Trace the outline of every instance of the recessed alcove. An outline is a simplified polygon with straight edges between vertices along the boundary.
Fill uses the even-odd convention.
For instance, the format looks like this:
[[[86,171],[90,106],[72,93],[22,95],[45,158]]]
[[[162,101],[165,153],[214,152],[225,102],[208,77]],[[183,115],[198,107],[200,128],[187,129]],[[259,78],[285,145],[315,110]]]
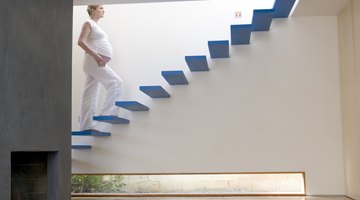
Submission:
[[[48,195],[52,193],[52,188],[56,188],[56,182],[52,182],[53,178],[54,170],[53,168],[57,153],[55,152],[11,152],[11,200],[33,199],[40,200],[45,200],[49,199]]]

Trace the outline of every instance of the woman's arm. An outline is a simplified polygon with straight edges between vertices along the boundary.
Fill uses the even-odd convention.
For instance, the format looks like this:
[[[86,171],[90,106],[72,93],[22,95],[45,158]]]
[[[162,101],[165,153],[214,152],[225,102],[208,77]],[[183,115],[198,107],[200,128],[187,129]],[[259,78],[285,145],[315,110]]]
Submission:
[[[89,22],[87,22],[83,24],[81,32],[78,40],[78,44],[83,50],[94,58],[99,65],[100,67],[104,67],[106,64],[106,63],[103,58],[89,47],[86,41],[91,31],[91,28]]]

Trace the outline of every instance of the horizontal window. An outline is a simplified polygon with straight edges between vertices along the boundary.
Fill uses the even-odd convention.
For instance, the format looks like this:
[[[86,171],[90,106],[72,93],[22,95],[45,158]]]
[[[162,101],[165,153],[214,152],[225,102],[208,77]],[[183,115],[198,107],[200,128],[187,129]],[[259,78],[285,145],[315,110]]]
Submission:
[[[294,172],[292,173],[218,173],[196,174],[91,174],[74,174],[72,177],[72,188],[73,196],[82,196],[98,194],[99,196],[112,194],[114,196],[130,196],[134,195],[147,196],[175,196],[210,195],[264,195],[305,195],[305,174],[302,172]]]

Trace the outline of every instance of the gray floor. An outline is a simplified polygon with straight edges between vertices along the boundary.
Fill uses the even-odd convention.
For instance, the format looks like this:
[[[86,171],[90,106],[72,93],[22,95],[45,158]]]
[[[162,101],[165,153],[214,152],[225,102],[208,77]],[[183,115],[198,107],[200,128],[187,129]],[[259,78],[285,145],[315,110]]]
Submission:
[[[91,197],[93,198],[87,197],[75,197],[71,199],[73,200],[351,200],[350,198],[343,196],[305,196],[303,197],[130,197]]]

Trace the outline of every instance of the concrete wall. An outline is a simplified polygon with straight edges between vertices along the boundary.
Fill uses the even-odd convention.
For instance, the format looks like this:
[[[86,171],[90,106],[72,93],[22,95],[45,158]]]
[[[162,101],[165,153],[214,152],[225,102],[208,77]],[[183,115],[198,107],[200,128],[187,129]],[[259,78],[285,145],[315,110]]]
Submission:
[[[341,66],[340,64],[341,86],[342,117],[344,141],[344,145],[346,177],[347,195],[355,199],[360,199],[360,158],[359,154],[360,150],[360,125],[359,121],[360,111],[360,2],[356,0],[351,0],[338,16],[339,24],[340,56]]]
[[[99,124],[98,129],[113,132],[110,138],[73,138],[73,142],[93,145],[93,149],[88,151],[73,151],[73,173],[186,173],[209,172],[257,172],[304,171],[306,174],[307,194],[345,194],[341,118],[337,16],[319,17],[300,17],[274,20],[270,31],[252,33],[250,45],[230,47],[231,54],[229,59],[209,59],[210,72],[190,73],[183,56],[204,54],[208,56],[207,40],[230,39],[230,24],[246,23],[248,12],[243,11],[244,18],[234,18],[234,11],[244,8],[240,0],[234,1],[209,1],[122,5],[105,5],[106,15],[98,24],[108,33],[114,48],[114,57],[110,65],[124,80],[124,90],[123,100],[137,100],[149,106],[151,111],[144,113],[133,113],[121,109],[120,117],[130,118],[130,125],[115,125]],[[83,51],[75,44],[82,24],[88,17],[84,7],[74,7],[73,76],[72,128],[77,131],[80,100],[84,82],[84,74],[82,70]],[[161,69],[183,69],[190,82],[188,86],[169,86],[161,76]],[[161,85],[171,93],[171,99],[152,99],[137,89],[141,85],[157,85]]]
[[[20,151],[30,151],[34,152],[41,151],[49,152],[49,178],[49,199],[63,200],[70,199],[71,152],[70,147],[71,139],[70,135],[71,107],[71,62],[72,18],[72,0],[2,0],[0,8],[0,126],[0,200],[10,200],[11,181],[10,158],[11,152]]]

